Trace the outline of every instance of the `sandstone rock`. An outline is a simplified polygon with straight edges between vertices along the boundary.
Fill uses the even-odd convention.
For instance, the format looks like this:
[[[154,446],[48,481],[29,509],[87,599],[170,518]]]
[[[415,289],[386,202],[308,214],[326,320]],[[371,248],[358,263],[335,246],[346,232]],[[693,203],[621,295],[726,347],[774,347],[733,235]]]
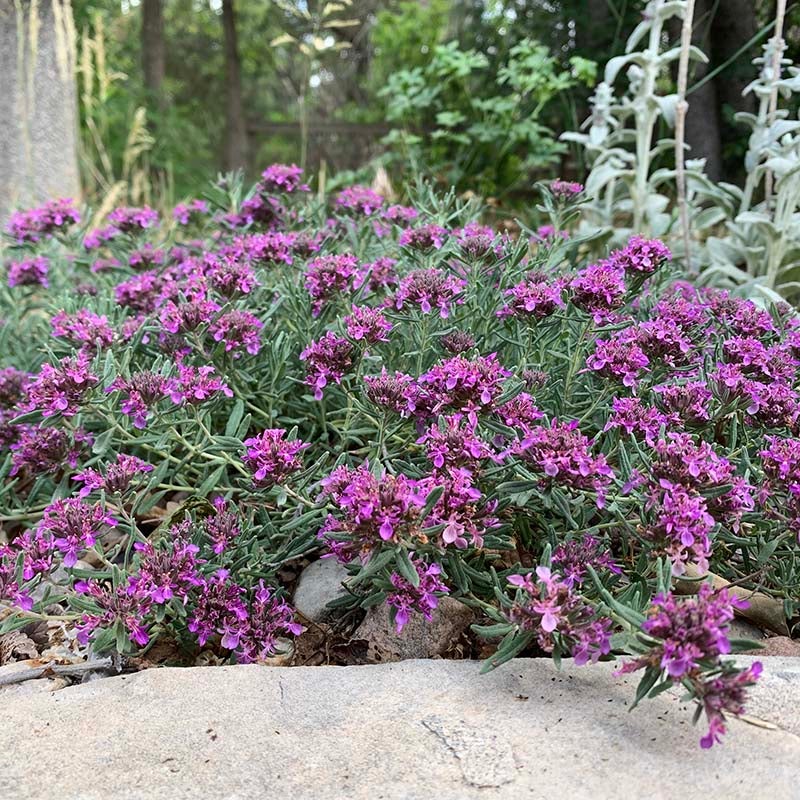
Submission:
[[[797,765],[800,761],[800,738],[786,731],[800,706],[800,668],[796,659],[768,659],[763,680],[754,690],[750,713],[773,723],[773,728],[732,720],[724,744],[703,752],[697,742],[704,730],[691,726],[691,709],[667,691],[629,713],[638,675],[614,677],[612,664],[578,667],[566,663],[560,673],[545,659],[517,659],[486,675],[479,675],[480,664],[468,661],[411,661],[376,666],[272,668],[254,666],[152,670],[47,692],[0,699],[0,796],[5,800],[198,800],[242,800],[269,796],[306,800],[533,800],[564,797],[574,800],[670,800],[677,795],[744,800],[794,800],[797,796]]]
[[[779,656],[792,657],[796,657],[800,656],[800,641],[783,636],[768,637],[759,642],[763,649],[749,651],[753,656],[774,657]]]
[[[391,621],[389,607],[385,604],[371,608],[354,635],[354,639],[365,639],[369,644],[369,660],[379,662],[399,661],[408,659],[441,657],[453,648],[471,623],[474,616],[472,610],[452,598],[442,597],[431,621],[427,621],[419,614],[413,614],[401,633],[397,633],[395,625]]]
[[[746,620],[737,618],[730,622],[729,631],[729,638],[736,639],[746,639],[754,641],[759,641],[765,639],[766,635],[759,627]]]
[[[329,558],[316,561],[308,565],[301,574],[296,588],[293,600],[294,607],[307,619],[316,622],[322,622],[330,617],[331,613],[327,607],[328,603],[345,595],[346,591],[341,584],[349,577],[346,569],[334,559]]]

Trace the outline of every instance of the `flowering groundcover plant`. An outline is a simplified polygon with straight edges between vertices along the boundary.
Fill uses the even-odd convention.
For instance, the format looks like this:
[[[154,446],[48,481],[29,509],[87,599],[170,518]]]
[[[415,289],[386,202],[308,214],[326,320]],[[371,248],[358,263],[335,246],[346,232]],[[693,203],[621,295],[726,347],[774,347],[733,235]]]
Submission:
[[[421,191],[412,207],[393,206],[365,187],[351,187],[326,204],[308,195],[299,169],[274,164],[248,194],[229,180],[161,221],[152,209],[115,209],[101,229],[90,230],[68,200],[16,215],[8,226],[7,277],[0,298],[0,521],[6,542],[0,546],[0,632],[57,617],[92,650],[145,655],[160,639],[183,651],[243,662],[267,660],[303,631],[280,582],[284,565],[315,553],[341,561],[352,575],[342,606],[365,609],[386,602],[399,632],[415,613],[429,620],[445,593],[478,610],[486,619],[475,631],[496,644],[489,669],[523,652],[543,651],[581,664],[617,658],[620,672],[643,672],[636,700],[682,684],[709,721],[703,747],[720,740],[728,714],[739,714],[761,666],[739,669],[723,657],[748,643],[731,642],[727,625],[746,603],[696,577],[710,573],[782,600],[789,621],[796,615],[800,569],[800,442],[798,394],[800,322],[787,306],[765,310],[723,292],[693,287],[674,273],[664,244],[636,237],[597,263],[582,262],[582,240],[567,233],[583,195],[579,185],[558,183],[543,189],[554,235],[500,236],[475,220],[475,210]]]

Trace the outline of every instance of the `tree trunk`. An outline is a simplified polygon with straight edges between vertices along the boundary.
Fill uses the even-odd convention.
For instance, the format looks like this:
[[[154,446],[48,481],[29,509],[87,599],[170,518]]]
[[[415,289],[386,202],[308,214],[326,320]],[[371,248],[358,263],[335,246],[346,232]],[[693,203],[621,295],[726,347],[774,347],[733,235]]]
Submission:
[[[162,0],[142,0],[141,54],[145,88],[148,94],[148,100],[155,102],[155,107],[160,109],[164,106],[163,85],[166,71],[165,66],[165,49],[163,7]]]
[[[688,159],[704,158],[706,162],[705,172],[712,181],[719,181],[722,177],[722,143],[719,101],[716,80],[710,80],[688,97],[689,109],[686,120],[686,141],[690,148],[687,154]],[[704,77],[715,65],[716,59],[712,49],[712,39],[710,33],[716,18],[724,13],[721,9],[714,13],[714,0],[696,0],[692,43],[701,49],[709,58],[709,64],[693,62],[694,68],[691,72],[689,83],[690,88]]]
[[[226,83],[226,136],[224,156],[225,169],[230,170],[247,168],[248,148],[246,122],[243,111],[241,76],[241,64],[238,48],[234,0],[222,0],[222,19],[224,35]]]
[[[75,35],[70,0],[0,0],[0,221],[4,220],[12,208],[36,205],[52,197],[69,197],[79,202],[80,190],[77,150],[77,106],[75,72]]]

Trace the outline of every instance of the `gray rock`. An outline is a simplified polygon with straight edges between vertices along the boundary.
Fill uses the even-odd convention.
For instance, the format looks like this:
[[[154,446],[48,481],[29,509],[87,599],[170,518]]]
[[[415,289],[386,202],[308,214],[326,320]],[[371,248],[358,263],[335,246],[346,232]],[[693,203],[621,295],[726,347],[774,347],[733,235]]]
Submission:
[[[346,591],[341,584],[349,577],[347,571],[336,559],[326,558],[311,563],[303,570],[298,581],[293,600],[296,610],[309,620],[316,622],[322,622],[330,617],[331,612],[327,608],[327,604],[345,595]]]
[[[384,604],[371,608],[355,633],[353,638],[366,640],[369,644],[369,660],[379,662],[385,662],[440,657],[451,650],[474,619],[472,610],[452,598],[442,597],[431,621],[427,621],[419,614],[413,614],[399,635],[391,620],[389,607]]]
[[[704,731],[691,725],[691,709],[667,692],[628,712],[638,676],[615,677],[611,665],[576,668],[566,663],[560,673],[545,659],[515,660],[484,676],[478,663],[466,661],[414,661],[366,667],[267,668],[256,666],[154,670],[66,688],[61,691],[0,699],[0,796],[5,800],[197,800],[240,800],[265,796],[309,800],[510,800],[568,797],[572,800],[670,800],[678,794],[739,800],[796,798],[800,739],[786,729],[796,725],[800,698],[800,670],[795,659],[771,659],[765,664],[766,680],[754,693],[751,712],[772,715],[773,726],[732,720],[724,744],[703,752],[697,742]]]
[[[6,219],[10,210],[17,206],[28,207],[54,197],[71,197],[78,201],[80,192],[77,153],[77,110],[75,72],[75,42],[72,35],[71,3],[64,0],[49,0],[43,2],[0,0],[0,148],[0,223]],[[34,38],[29,34],[38,26],[38,33]],[[35,49],[29,44],[34,39]]]
[[[729,628],[729,638],[740,639],[747,639],[755,641],[761,640],[765,638],[765,633],[758,627],[746,620],[737,618],[731,621]]]

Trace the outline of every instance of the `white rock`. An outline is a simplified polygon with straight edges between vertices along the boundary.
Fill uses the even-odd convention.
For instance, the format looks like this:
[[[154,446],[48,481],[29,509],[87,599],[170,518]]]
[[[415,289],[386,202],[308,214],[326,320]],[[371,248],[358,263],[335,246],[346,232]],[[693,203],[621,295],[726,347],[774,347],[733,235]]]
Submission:
[[[307,619],[316,622],[321,622],[330,617],[330,610],[326,608],[328,603],[345,595],[346,591],[341,584],[349,577],[346,569],[333,558],[326,558],[313,562],[304,569],[298,581],[293,600],[294,607]]]

